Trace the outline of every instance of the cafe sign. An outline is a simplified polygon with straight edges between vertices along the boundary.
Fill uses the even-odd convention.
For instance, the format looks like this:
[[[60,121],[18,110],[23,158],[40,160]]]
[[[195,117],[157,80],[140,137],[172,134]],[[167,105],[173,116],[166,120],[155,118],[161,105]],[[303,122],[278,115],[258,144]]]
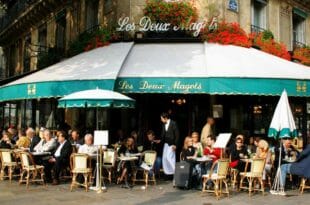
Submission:
[[[206,21],[190,23],[192,21],[190,21],[186,24],[181,26],[177,25],[173,25],[170,23],[158,22],[154,22],[147,16],[143,16],[139,21],[138,25],[137,26],[134,22],[130,22],[130,18],[128,17],[120,18],[118,21],[118,27],[115,29],[118,31],[124,31],[128,32],[132,31],[147,32],[149,31],[154,32],[166,32],[171,31],[171,30],[176,32],[179,31],[191,31],[193,32],[193,36],[197,37],[200,33],[202,29],[206,28],[207,25],[209,29],[216,29],[217,27],[217,17],[213,17],[210,23],[204,22]]]
[[[117,90],[126,93],[134,92],[143,93],[148,93],[146,92],[155,93],[200,93],[204,91],[204,86],[203,79],[191,80],[182,78],[178,79],[168,78],[149,78],[133,79],[128,78],[124,79],[118,79],[117,84]]]

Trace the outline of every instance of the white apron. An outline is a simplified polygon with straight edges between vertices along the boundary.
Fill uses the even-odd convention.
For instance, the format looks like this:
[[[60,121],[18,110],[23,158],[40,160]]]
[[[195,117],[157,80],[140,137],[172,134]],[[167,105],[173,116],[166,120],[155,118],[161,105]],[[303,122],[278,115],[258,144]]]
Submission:
[[[176,154],[172,149],[171,146],[170,146],[166,143],[164,144],[163,153],[162,162],[164,173],[167,175],[171,175],[175,173]]]

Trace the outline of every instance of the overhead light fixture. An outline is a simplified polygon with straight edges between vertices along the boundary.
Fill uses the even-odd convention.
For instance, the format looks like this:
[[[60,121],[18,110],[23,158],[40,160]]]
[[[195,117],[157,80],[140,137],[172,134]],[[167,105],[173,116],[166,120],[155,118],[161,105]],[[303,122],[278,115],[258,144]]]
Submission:
[[[178,98],[176,99],[172,99],[171,102],[172,103],[180,106],[184,104],[186,104],[186,99],[184,98]]]
[[[262,112],[262,106],[260,105],[254,105],[253,108],[253,113],[256,114],[261,114]]]

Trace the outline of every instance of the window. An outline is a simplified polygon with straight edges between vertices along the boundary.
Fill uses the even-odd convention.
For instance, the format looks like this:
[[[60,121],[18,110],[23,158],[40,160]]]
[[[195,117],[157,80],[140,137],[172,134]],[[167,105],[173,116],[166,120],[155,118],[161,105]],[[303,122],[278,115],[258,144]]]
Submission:
[[[90,0],[86,2],[86,30],[89,30],[98,25],[98,11],[99,1],[97,0]]]
[[[40,26],[39,29],[39,38],[38,40],[39,48],[38,52],[46,52],[47,50],[47,29],[46,24],[44,24]]]
[[[305,27],[307,15],[306,13],[300,10],[295,8],[294,10],[293,8],[293,16],[292,14],[293,22],[293,46],[296,47],[303,47],[305,44]]]
[[[267,1],[263,0],[252,0],[252,13],[251,28],[252,32],[261,32],[265,30],[266,30],[267,25],[266,21],[267,11]]]

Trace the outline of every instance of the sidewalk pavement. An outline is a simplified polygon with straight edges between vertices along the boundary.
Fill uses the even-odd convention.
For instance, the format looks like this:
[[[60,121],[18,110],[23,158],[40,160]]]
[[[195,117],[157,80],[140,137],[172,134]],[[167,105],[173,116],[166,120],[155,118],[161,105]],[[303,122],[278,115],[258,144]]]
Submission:
[[[101,204],[108,205],[140,205],[165,204],[208,205],[215,205],[219,204],[224,205],[279,205],[304,205],[309,204],[310,198],[310,191],[306,189],[303,195],[299,195],[298,190],[288,191],[288,196],[274,196],[267,192],[263,197],[261,193],[255,193],[251,198],[246,191],[237,192],[231,191],[230,197],[224,195],[217,201],[216,197],[210,193],[201,193],[201,191],[193,190],[180,190],[173,187],[171,182],[159,181],[155,186],[151,185],[145,190],[142,184],[138,184],[131,189],[120,188],[120,186],[115,184],[107,185],[107,191],[103,193],[99,194],[93,191],[85,192],[85,189],[81,188],[77,188],[70,192],[70,186],[69,182],[61,185],[53,186],[49,184],[45,186],[34,184],[30,184],[28,191],[24,184],[18,185],[17,181],[13,181],[11,185],[8,180],[0,181],[0,205],[55,205],[59,204],[64,205],[84,205],[82,204],[93,205]]]

